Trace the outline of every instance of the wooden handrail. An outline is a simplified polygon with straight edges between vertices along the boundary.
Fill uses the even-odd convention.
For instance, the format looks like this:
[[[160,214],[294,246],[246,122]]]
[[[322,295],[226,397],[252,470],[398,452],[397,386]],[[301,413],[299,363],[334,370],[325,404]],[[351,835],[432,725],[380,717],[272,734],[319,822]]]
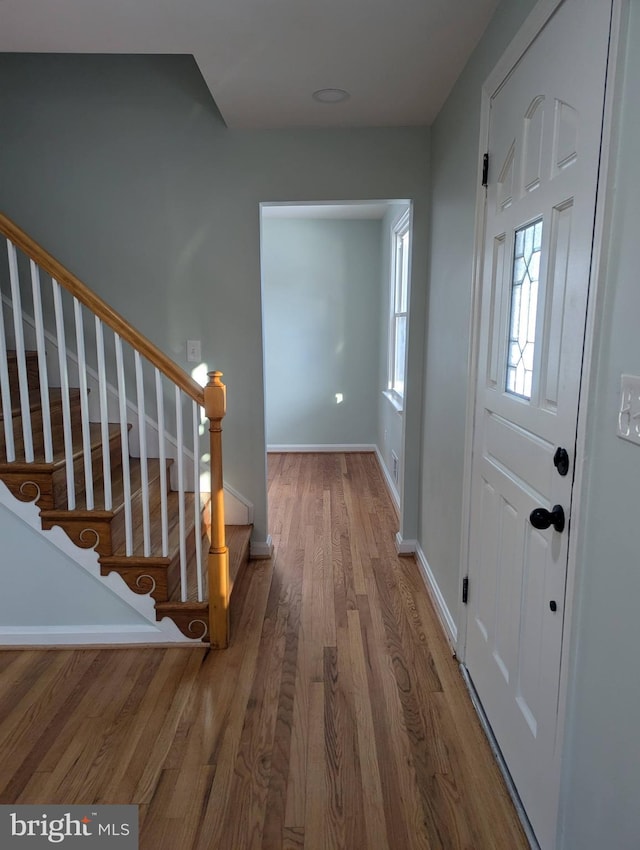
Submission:
[[[96,315],[108,326],[178,386],[199,405],[204,406],[204,395],[203,388],[172,360],[163,353],[155,344],[134,328],[120,315],[50,254],[16,225],[11,219],[0,212],[0,232],[43,269],[71,294]]]

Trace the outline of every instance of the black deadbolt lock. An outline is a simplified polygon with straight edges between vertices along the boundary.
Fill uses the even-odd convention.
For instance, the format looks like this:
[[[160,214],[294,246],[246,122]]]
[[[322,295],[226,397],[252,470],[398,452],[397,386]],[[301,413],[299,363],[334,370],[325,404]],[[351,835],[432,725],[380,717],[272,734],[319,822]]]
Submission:
[[[569,470],[569,456],[567,450],[561,447],[556,450],[553,460],[554,465],[561,476],[566,476]]]

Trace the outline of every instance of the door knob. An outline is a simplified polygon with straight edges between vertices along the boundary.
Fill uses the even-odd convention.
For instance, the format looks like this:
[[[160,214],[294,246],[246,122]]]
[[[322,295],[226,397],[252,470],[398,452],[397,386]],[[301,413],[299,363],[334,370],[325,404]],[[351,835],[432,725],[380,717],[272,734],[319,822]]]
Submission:
[[[530,515],[530,521],[533,526],[539,530],[543,530],[548,528],[552,525],[557,532],[562,532],[565,526],[565,516],[564,511],[561,505],[555,505],[551,511],[541,508],[537,508],[532,511]]]

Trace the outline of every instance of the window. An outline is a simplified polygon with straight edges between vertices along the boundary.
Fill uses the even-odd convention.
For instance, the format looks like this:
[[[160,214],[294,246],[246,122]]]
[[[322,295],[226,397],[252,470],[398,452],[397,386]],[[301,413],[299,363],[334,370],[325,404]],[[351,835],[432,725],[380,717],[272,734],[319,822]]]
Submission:
[[[392,265],[389,348],[388,392],[396,406],[401,410],[405,391],[406,350],[407,330],[410,241],[410,218],[408,210],[394,227],[392,237]]]
[[[512,278],[510,322],[506,388],[507,392],[529,400],[532,393],[532,386],[537,310],[539,275],[542,240],[542,219],[516,231],[515,238]]]

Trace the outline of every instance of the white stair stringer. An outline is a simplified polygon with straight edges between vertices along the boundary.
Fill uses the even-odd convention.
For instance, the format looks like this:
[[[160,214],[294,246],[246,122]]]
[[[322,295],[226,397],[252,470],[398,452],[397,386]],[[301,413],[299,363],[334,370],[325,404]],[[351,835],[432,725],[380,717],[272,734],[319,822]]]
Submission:
[[[115,571],[106,576],[101,575],[97,552],[91,549],[83,549],[76,546],[59,526],[44,532],[41,527],[39,512],[35,502],[23,502],[15,498],[4,483],[0,481],[0,503],[21,520],[83,569],[105,589],[114,594],[146,621],[143,625],[117,626],[83,624],[78,626],[9,627],[0,625],[0,645],[123,644],[179,643],[203,647],[201,640],[185,637],[170,616],[157,621],[153,598],[148,594],[136,594]]]

